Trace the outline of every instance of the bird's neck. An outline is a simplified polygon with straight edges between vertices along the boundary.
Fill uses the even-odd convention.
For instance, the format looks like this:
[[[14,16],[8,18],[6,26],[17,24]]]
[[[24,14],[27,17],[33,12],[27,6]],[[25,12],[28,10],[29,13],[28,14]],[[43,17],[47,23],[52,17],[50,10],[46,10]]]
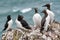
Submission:
[[[34,13],[37,14],[39,13]]]
[[[16,20],[20,21],[24,19],[19,18]]]
[[[49,16],[48,15],[47,11],[46,13],[45,11],[45,17]]]
[[[11,20],[12,19],[8,19],[7,22]]]
[[[50,7],[48,7],[46,8],[50,10]]]
[[[35,9],[35,13],[38,13],[37,9],[36,11]]]
[[[48,15],[49,14],[44,15],[47,17]]]

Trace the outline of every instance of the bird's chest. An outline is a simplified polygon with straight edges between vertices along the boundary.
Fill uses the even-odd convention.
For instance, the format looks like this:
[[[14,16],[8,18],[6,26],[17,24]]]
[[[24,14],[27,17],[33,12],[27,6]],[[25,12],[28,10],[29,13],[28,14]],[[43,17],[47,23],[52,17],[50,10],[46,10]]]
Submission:
[[[42,20],[40,19],[42,18],[38,15],[34,15],[33,18],[33,20],[38,21]]]
[[[11,19],[8,23],[8,26],[11,27],[13,23],[13,21]]]

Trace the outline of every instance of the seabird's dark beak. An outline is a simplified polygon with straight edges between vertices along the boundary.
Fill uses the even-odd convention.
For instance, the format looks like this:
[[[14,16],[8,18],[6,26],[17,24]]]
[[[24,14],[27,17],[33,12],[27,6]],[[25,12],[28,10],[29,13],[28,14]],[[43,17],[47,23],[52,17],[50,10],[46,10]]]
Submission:
[[[41,6],[44,7],[46,7],[46,5]]]
[[[49,4],[45,4],[47,5],[43,5],[42,7],[47,7],[51,5]]]

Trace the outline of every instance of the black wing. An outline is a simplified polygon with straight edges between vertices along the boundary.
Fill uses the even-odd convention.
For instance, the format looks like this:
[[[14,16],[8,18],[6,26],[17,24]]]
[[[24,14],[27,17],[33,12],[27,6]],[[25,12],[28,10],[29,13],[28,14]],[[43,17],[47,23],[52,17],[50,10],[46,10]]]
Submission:
[[[7,29],[8,25],[7,21],[6,23],[3,30],[4,31]]]
[[[23,27],[27,29],[31,29],[31,28],[25,20],[21,20],[21,23]]]
[[[44,17],[41,22],[41,29],[39,30],[43,31],[44,30],[44,26],[46,19]]]

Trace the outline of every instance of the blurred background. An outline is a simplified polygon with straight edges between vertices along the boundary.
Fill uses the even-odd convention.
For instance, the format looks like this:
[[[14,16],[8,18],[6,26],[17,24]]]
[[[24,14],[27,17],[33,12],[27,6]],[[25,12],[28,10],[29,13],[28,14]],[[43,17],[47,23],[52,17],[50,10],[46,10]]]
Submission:
[[[24,12],[20,12],[25,9],[37,7],[38,9],[38,11],[42,17],[43,15],[44,14],[40,13],[43,9],[46,9],[42,7],[44,4],[51,3],[52,5],[51,6],[51,10],[54,12],[55,16],[55,20],[59,22],[60,22],[60,0],[0,0],[0,39],[2,34],[1,31],[3,30],[5,23],[7,19],[6,20],[7,15],[11,15],[12,18],[14,22],[12,26],[12,28],[16,28],[15,19],[17,18],[18,14],[19,14],[23,15],[25,20],[27,21],[29,25],[33,25],[33,21],[32,18],[34,14],[34,10],[33,9],[28,12],[22,13]]]

